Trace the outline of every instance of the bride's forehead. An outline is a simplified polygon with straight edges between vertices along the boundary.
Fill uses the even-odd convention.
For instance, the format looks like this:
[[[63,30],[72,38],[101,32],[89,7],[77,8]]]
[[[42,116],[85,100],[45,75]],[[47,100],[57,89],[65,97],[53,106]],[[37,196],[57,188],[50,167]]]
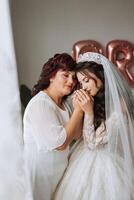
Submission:
[[[84,80],[82,79],[86,78],[93,79],[91,78],[95,79],[99,79],[98,78],[94,73],[88,71],[87,73],[85,72],[84,74],[84,71],[79,71],[81,72],[77,72],[77,78],[80,80]]]
[[[77,72],[77,74],[76,74],[78,79],[80,80],[84,80],[82,79],[88,76],[82,72]]]

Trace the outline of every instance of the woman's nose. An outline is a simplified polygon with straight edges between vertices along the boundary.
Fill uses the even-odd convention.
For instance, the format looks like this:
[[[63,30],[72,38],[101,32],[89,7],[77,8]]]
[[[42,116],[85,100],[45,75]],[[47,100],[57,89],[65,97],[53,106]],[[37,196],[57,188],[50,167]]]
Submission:
[[[74,83],[73,82],[73,77],[69,77],[68,82],[70,84]]]
[[[82,89],[85,90],[86,89],[86,85],[84,84],[82,84]]]

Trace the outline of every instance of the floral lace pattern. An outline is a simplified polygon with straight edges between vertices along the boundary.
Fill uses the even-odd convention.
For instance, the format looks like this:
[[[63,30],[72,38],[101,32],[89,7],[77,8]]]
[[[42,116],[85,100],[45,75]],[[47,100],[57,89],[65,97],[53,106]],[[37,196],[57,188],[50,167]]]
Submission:
[[[105,122],[102,122],[100,126],[95,130],[95,128],[93,122],[91,121],[89,116],[85,114],[84,124],[83,131],[83,136],[85,144],[86,146],[87,144],[88,148],[92,150],[97,148],[102,147],[106,144],[107,144],[110,136],[111,135],[107,133]],[[117,117],[115,113],[113,113],[112,117],[107,121],[107,125],[108,123],[112,123],[112,124],[114,127],[117,122]]]

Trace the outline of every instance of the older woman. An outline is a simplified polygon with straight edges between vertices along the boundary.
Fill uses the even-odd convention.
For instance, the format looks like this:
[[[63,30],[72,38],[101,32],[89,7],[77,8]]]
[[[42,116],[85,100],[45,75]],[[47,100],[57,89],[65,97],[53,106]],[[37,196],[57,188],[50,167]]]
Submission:
[[[73,139],[79,136],[81,132],[82,120],[83,116],[83,112],[78,103],[74,100],[74,111],[70,117],[70,108],[66,102],[66,98],[73,90],[76,83],[76,79],[74,71],[75,63],[70,55],[64,53],[62,54],[57,54],[46,62],[43,67],[38,83],[34,86],[33,91],[33,97],[29,103],[25,111],[24,118],[24,139],[25,155],[27,176],[29,184],[26,199],[43,200],[48,200],[52,199],[53,194],[68,164],[69,146]]]

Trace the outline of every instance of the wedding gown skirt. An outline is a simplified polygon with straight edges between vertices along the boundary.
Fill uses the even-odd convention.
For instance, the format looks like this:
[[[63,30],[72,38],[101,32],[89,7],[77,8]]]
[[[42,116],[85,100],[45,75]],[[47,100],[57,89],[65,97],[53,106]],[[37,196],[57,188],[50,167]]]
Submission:
[[[55,197],[56,200],[130,200],[134,199],[133,193],[134,193],[133,189],[134,183],[130,183],[123,169],[122,159],[119,157],[115,157],[106,150],[106,144],[105,147],[92,150],[88,149],[82,140],[78,146],[77,146],[70,159],[69,167],[68,167],[62,180],[56,192]]]

